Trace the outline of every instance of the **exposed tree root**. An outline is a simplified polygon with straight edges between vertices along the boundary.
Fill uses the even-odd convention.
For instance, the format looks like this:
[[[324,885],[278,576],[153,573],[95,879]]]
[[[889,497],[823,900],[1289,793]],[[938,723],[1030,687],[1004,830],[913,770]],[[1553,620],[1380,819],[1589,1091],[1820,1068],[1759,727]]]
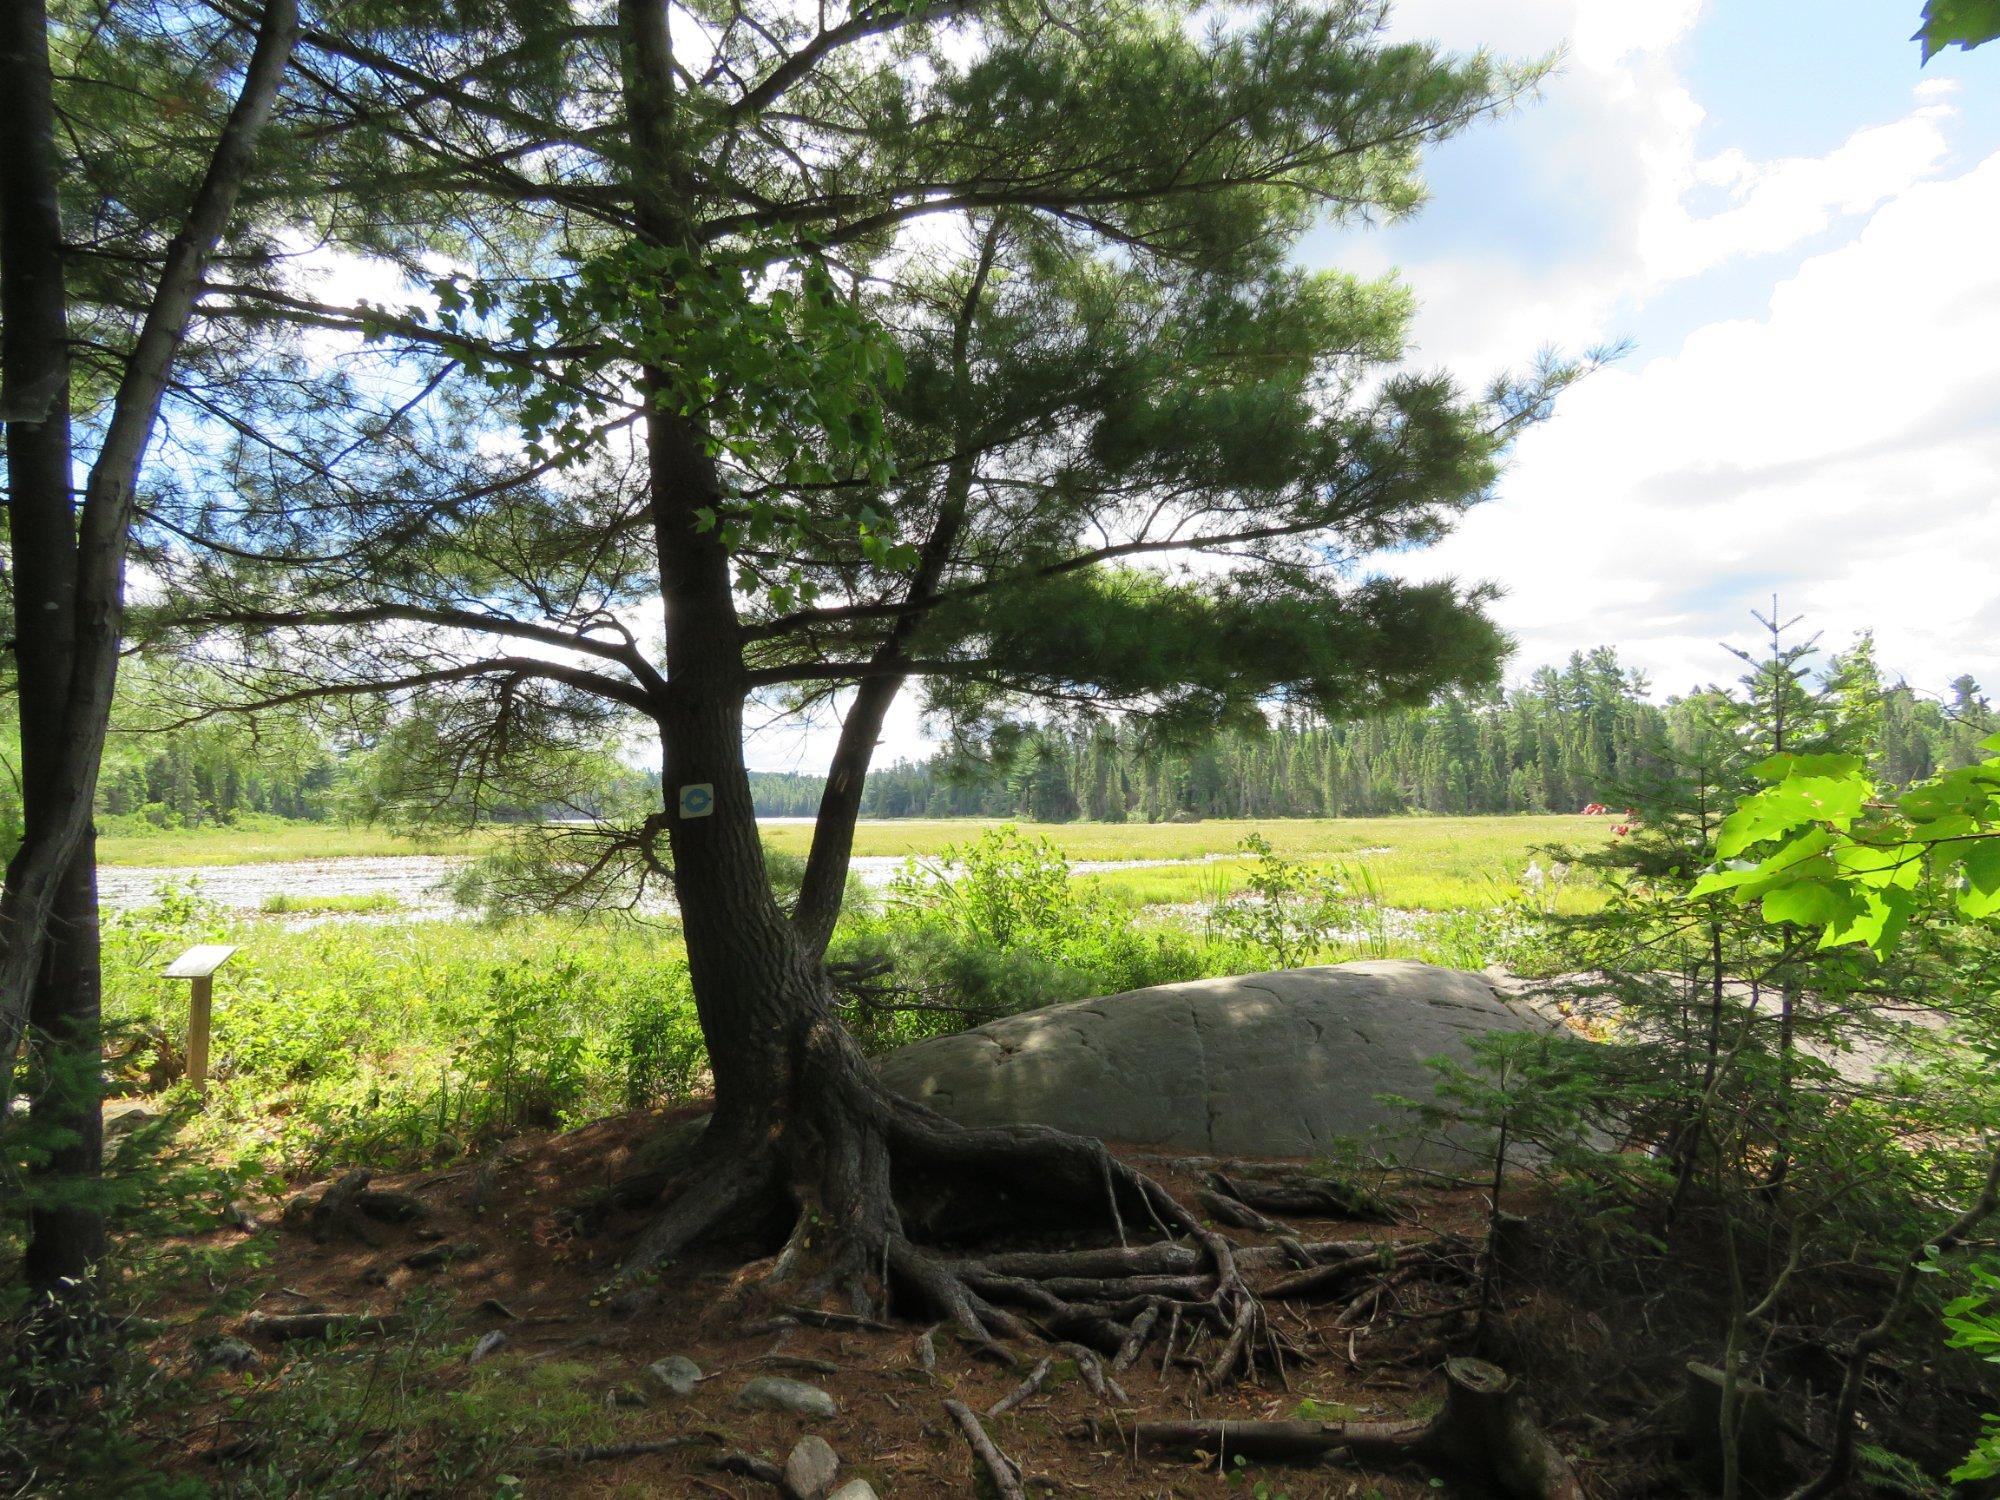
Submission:
[[[808,1322],[839,1315],[882,1328],[878,1315],[893,1307],[942,1319],[966,1343],[1013,1364],[1004,1342],[1041,1340],[1076,1345],[1084,1378],[1101,1397],[1116,1389],[1105,1362],[1136,1358],[1166,1303],[1213,1333],[1217,1345],[1202,1370],[1211,1386],[1254,1373],[1261,1350],[1269,1360],[1285,1355],[1230,1241],[1210,1229],[1160,1184],[1115,1158],[1098,1140],[1034,1126],[968,1128],[868,1086],[752,1143],[740,1132],[693,1152],[665,1209],[635,1241],[620,1275],[629,1281],[709,1238],[792,1213],[793,1229],[764,1278],[766,1288],[797,1286],[783,1312]],[[1010,1193],[1065,1220],[1107,1222],[1119,1246],[1073,1253],[947,1257],[921,1243],[904,1218],[955,1227]],[[1311,1248],[1295,1242],[1251,1255],[1254,1265],[1314,1263],[1316,1255],[1345,1256],[1348,1246]],[[852,1311],[833,1315],[817,1305],[837,1294]]]
[[[427,1210],[421,1200],[408,1193],[370,1189],[372,1174],[364,1169],[348,1172],[315,1196],[302,1194],[287,1204],[280,1218],[286,1227],[304,1231],[317,1243],[326,1243],[339,1236],[355,1239],[375,1248],[383,1242],[376,1223],[410,1223],[425,1217]]]
[[[774,1165],[763,1152],[753,1152],[745,1158],[719,1163],[695,1175],[672,1198],[666,1211],[644,1230],[627,1255],[625,1269],[634,1275],[675,1257],[709,1235],[770,1201],[775,1187]]]
[[[1270,1171],[1254,1176],[1242,1172],[1232,1176],[1216,1169],[1207,1176],[1212,1190],[1254,1211],[1289,1214],[1298,1217],[1332,1217],[1357,1221],[1394,1222],[1397,1215],[1387,1200],[1364,1186],[1326,1177]]]
[[[1040,1391],[1054,1365],[1054,1359],[1046,1357],[1040,1360],[1021,1383],[987,1409],[986,1414],[988,1418],[998,1417],[1013,1409]]]

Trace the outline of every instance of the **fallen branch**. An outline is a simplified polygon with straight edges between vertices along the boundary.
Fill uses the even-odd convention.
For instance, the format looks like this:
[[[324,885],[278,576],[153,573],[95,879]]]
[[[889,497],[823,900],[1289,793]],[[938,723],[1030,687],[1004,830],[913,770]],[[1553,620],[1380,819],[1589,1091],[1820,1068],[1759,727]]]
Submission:
[[[294,1314],[252,1314],[245,1319],[242,1328],[245,1333],[281,1342],[294,1340],[375,1334],[386,1335],[404,1332],[408,1321],[400,1316],[326,1312],[303,1312]]]
[[[1134,1441],[1141,1449],[1207,1455],[1220,1466],[1235,1458],[1282,1462],[1318,1462],[1340,1452],[1363,1464],[1414,1462],[1462,1485],[1468,1493],[1494,1496],[1499,1500],[1582,1500],[1582,1491],[1568,1464],[1534,1422],[1509,1375],[1485,1361],[1464,1358],[1447,1361],[1447,1401],[1437,1417],[1410,1422],[1196,1421],[1136,1424]]]
[[[630,1458],[670,1453],[692,1446],[716,1443],[719,1439],[716,1434],[702,1433],[690,1436],[650,1441],[636,1441],[539,1450],[533,1457],[537,1464],[562,1466],[604,1461],[617,1461]]]
[[[987,1471],[1000,1500],[1026,1500],[1016,1465],[992,1443],[974,1413],[964,1403],[947,1399],[942,1405],[959,1427],[974,1455]]]
[[[774,1486],[783,1487],[783,1468],[776,1463],[741,1451],[732,1451],[715,1460],[714,1467],[719,1471],[750,1478]]]

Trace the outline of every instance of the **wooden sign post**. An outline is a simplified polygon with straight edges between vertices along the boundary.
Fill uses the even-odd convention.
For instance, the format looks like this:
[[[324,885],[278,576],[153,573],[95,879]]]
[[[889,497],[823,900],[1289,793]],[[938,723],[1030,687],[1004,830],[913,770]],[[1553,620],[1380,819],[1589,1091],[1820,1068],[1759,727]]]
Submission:
[[[191,947],[164,970],[165,977],[191,980],[187,1035],[187,1077],[197,1093],[205,1092],[210,1038],[213,974],[239,949],[235,945],[205,944]]]

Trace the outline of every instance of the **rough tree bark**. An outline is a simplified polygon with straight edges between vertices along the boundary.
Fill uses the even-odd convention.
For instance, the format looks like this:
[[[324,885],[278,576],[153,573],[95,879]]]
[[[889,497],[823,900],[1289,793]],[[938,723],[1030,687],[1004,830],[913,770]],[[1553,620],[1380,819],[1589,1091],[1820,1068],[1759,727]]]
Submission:
[[[73,521],[67,316],[45,7],[25,0],[8,7],[0,36],[0,137],[10,144],[0,156],[0,405],[7,425],[9,542],[15,591],[15,661],[19,697],[24,817],[22,856],[39,843],[70,849],[65,858],[52,858],[33,946],[24,954],[21,983],[0,993],[0,1109],[8,1104],[22,1024],[67,1043],[81,1060],[96,1036],[99,1001],[93,840],[65,838],[63,714],[75,645],[76,540]],[[90,1176],[101,1166],[101,1118],[93,1069],[84,1065],[53,1075],[32,1101],[35,1124],[67,1137],[46,1162],[49,1173]],[[32,1285],[50,1289],[80,1277],[102,1249],[97,1215],[73,1206],[35,1211],[25,1270]],[[0,901],[0,942],[13,943],[15,913]],[[18,885],[10,868],[6,891],[11,899]]]
[[[0,43],[0,135],[8,143],[0,173],[0,293],[9,467],[9,527],[15,582],[23,755],[24,831],[0,896],[0,1110],[11,1101],[15,1055],[29,1026],[53,1043],[56,1058],[33,1102],[34,1118],[74,1137],[48,1165],[53,1173],[91,1175],[102,1163],[97,1068],[99,985],[92,811],[123,635],[125,558],[144,459],[209,259],[228,224],[300,29],[296,0],[268,0],[240,86],[180,230],[171,240],[77,507],[73,493],[65,294],[46,8],[35,0],[6,6]],[[37,1214],[27,1268],[39,1287],[73,1284],[100,1252],[101,1225],[89,1211],[74,1208]]]

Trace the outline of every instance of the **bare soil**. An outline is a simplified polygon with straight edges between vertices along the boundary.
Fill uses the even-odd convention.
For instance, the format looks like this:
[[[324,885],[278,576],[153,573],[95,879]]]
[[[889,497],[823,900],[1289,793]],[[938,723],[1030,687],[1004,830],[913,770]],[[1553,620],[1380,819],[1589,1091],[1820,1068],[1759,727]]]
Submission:
[[[618,1297],[610,1279],[644,1216],[622,1215],[585,1237],[572,1224],[578,1200],[630,1169],[633,1151],[677,1117],[651,1112],[599,1123],[567,1134],[523,1136],[483,1158],[432,1172],[377,1178],[373,1187],[410,1191],[427,1206],[423,1219],[321,1243],[272,1219],[255,1229],[269,1256],[254,1313],[392,1313],[409,1293],[428,1288],[449,1298],[465,1339],[501,1329],[510,1361],[579,1364],[616,1421],[618,1442],[707,1436],[673,1453],[555,1463],[526,1450],[506,1463],[531,1495],[772,1496],[772,1485],[715,1467],[730,1452],[781,1462],[802,1433],[818,1432],[843,1458],[842,1480],[867,1478],[883,1498],[977,1494],[974,1459],[941,1403],[955,1398],[983,1415],[1049,1350],[1023,1346],[1012,1370],[937,1329],[933,1370],[918,1355],[924,1324],[899,1324],[889,1331],[773,1325],[783,1315],[759,1287],[758,1246],[720,1246],[672,1264],[647,1298]],[[985,1427],[1041,1494],[1161,1499],[1253,1492],[1201,1462],[1136,1453],[1125,1437],[1136,1420],[1293,1417],[1381,1420],[1427,1416],[1439,1406],[1444,1358],[1467,1351],[1473,1289],[1465,1276],[1392,1283],[1375,1301],[1272,1302],[1271,1319],[1304,1356],[1275,1377],[1210,1393],[1193,1370],[1161,1366],[1159,1338],[1120,1379],[1130,1404],[1097,1400],[1068,1364],[1038,1393]],[[1663,1468],[1662,1412],[1692,1342],[1676,1331],[1689,1299],[1633,1301],[1626,1317],[1599,1292],[1513,1268],[1504,1283],[1499,1337],[1484,1351],[1521,1377],[1544,1426],[1592,1497],[1687,1493]],[[1410,1241],[1451,1234],[1476,1245],[1486,1225],[1486,1195],[1467,1185],[1403,1185],[1401,1223],[1292,1220],[1300,1239]],[[1255,1469],[1270,1498],[1438,1496],[1442,1490],[1423,1472],[1367,1472],[1335,1463]],[[840,1404],[833,1420],[741,1411],[732,1398],[760,1373],[808,1380]],[[692,1358],[708,1377],[693,1396],[677,1399],[647,1377],[647,1365],[676,1353]],[[181,1459],[191,1471],[219,1478],[240,1455],[223,1441],[226,1425],[188,1444]],[[1120,1151],[1191,1204],[1199,1167]],[[404,1259],[441,1245],[455,1252],[444,1264],[413,1270]],[[203,1377],[222,1411],[238,1376]],[[194,1336],[232,1329],[188,1323],[173,1333],[191,1355]],[[1068,1249],[1084,1242],[1042,1239],[1016,1248]],[[279,1368],[297,1345],[263,1346]],[[1271,1243],[1271,1237],[1234,1229],[1239,1244]]]

